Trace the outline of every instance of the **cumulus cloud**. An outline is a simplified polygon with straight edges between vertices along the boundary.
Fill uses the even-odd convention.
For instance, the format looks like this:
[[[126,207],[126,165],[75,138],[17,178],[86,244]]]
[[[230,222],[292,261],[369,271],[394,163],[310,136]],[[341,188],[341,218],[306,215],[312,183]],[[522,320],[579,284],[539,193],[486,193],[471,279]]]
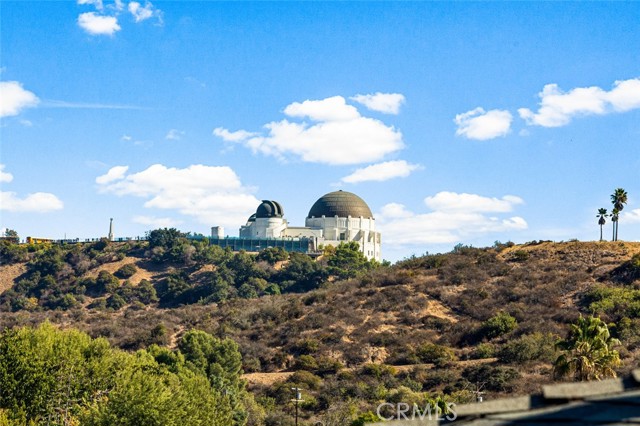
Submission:
[[[128,166],[115,166],[110,169],[105,175],[99,176],[96,180],[96,184],[102,185],[118,180],[123,179],[127,172],[129,168]]]
[[[170,218],[159,218],[151,216],[134,216],[132,219],[133,222],[152,227],[155,229],[160,228],[169,228],[174,227],[182,223],[181,221]]]
[[[94,12],[88,12],[78,15],[78,25],[91,35],[109,35],[111,36],[122,28],[119,25],[115,16],[107,16],[99,15]]]
[[[126,7],[122,0],[117,0],[105,8],[103,4],[102,0],[77,0],[78,5],[89,5],[94,7],[98,13],[94,12],[88,12],[80,14],[77,21],[79,26],[92,35],[107,35],[112,36],[121,29],[118,19]],[[144,5],[137,1],[130,1],[127,7],[127,11],[131,14],[136,24],[152,18],[156,18],[158,23],[162,25],[162,11],[154,7],[151,2],[145,1]]]
[[[10,173],[4,171],[5,166],[4,164],[0,164],[0,182],[11,182],[13,179],[13,175]]]
[[[23,88],[23,86],[20,82],[14,81],[4,81],[0,83],[0,117],[14,116],[19,114],[23,109],[36,106],[40,102],[38,97],[33,93]]]
[[[365,95],[359,94],[350,98],[351,99],[363,105],[371,110],[384,113],[397,115],[399,113],[400,107],[405,101],[405,97],[401,94],[395,93],[384,93],[376,92],[378,93]]]
[[[460,242],[467,239],[489,234],[523,230],[528,228],[527,222],[520,216],[500,217],[487,213],[503,213],[510,212],[515,205],[523,203],[519,197],[505,196],[500,199],[471,194],[459,194],[448,192],[441,192],[424,200],[426,205],[433,211],[422,213],[415,213],[408,210],[404,205],[395,203],[386,204],[377,215],[378,226],[385,237],[385,243],[391,246],[407,246],[425,244],[447,244]]]
[[[165,139],[170,140],[180,140],[185,133],[184,131],[180,131],[176,129],[171,129],[167,134],[165,137]]]
[[[43,213],[63,209],[63,202],[54,195],[50,193],[38,192],[30,194],[23,198],[18,197],[15,192],[6,192],[0,192],[0,209],[5,211],[14,212],[32,212]]]
[[[628,212],[624,212],[622,220],[626,222],[636,223],[640,223],[640,209],[635,209],[633,210]]]
[[[40,192],[32,193],[21,199],[15,192],[5,191],[0,191],[0,211],[17,212],[34,212],[41,213],[63,209],[63,202],[54,195],[50,193]],[[13,181],[13,174],[4,171],[4,165],[0,164],[0,182],[7,183]]]
[[[612,89],[608,91],[596,86],[579,88],[575,88],[567,92],[562,91],[557,84],[547,84],[539,94],[540,100],[538,112],[523,107],[518,110],[521,117],[530,125],[536,125],[546,127],[559,127],[569,124],[574,117],[592,115],[601,115],[616,112],[624,112],[640,108],[640,78],[621,81],[616,81]]]
[[[102,193],[111,193],[121,196],[129,195],[147,199],[144,207],[171,210],[175,210],[184,215],[195,217],[199,222],[209,225],[236,226],[244,222],[249,214],[254,211],[259,202],[252,194],[253,189],[243,185],[234,171],[229,167],[219,166],[192,165],[184,169],[170,168],[160,164],[156,164],[140,172],[127,174],[121,172],[125,166],[121,166],[115,171],[111,170],[106,174],[95,179]]]
[[[487,140],[507,135],[509,133],[512,121],[512,115],[509,111],[496,109],[487,111],[480,107],[468,112],[456,115],[454,121],[458,127],[455,135],[463,136],[469,139],[482,140]]]
[[[396,161],[390,161],[372,165],[358,169],[353,173],[340,179],[346,183],[356,183],[368,181],[384,181],[400,177],[406,177],[410,175],[410,173],[420,168],[421,166],[414,164],[410,164],[403,160]]]
[[[430,208],[434,210],[446,212],[492,212],[501,213],[513,211],[514,205],[523,204],[523,200],[516,196],[508,195],[504,196],[500,199],[486,197],[474,194],[449,192],[445,191],[437,193],[435,196],[425,198],[425,204]]]
[[[162,16],[161,11],[155,8],[151,3],[147,1],[143,7],[139,2],[131,1],[128,5],[128,11],[132,14],[134,18],[136,23],[138,23],[148,19],[154,17],[158,18],[159,22],[162,22]]]
[[[224,140],[242,144],[253,152],[276,157],[283,160],[290,156],[295,156],[306,162],[340,165],[356,164],[379,161],[386,155],[403,149],[402,134],[393,127],[371,118],[362,116],[355,107],[348,105],[343,97],[336,96],[320,100],[310,100],[290,104],[284,110],[285,116],[297,118],[307,118],[314,123],[292,122],[287,119],[266,124],[267,135],[256,134],[242,130],[233,132],[221,127],[215,129],[214,134]]]

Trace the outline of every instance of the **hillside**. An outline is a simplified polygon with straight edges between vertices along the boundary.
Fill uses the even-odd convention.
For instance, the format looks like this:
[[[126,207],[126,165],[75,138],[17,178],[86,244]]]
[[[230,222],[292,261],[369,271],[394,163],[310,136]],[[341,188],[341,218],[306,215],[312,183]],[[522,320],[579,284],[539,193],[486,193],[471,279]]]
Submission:
[[[153,262],[147,247],[110,245],[93,256],[106,261],[89,267],[71,280],[72,271],[67,270],[66,281],[77,296],[72,306],[50,309],[34,300],[18,309],[9,300],[22,295],[35,254],[27,253],[22,261],[0,266],[0,276],[5,290],[12,281],[12,289],[2,294],[1,328],[38,323],[45,320],[86,331],[93,337],[105,336],[114,344],[129,351],[155,343],[172,347],[183,332],[196,328],[220,337],[230,337],[239,344],[247,380],[258,401],[271,416],[289,410],[290,386],[300,385],[305,391],[304,417],[319,418],[347,401],[360,412],[374,410],[379,401],[418,398],[424,391],[432,395],[445,394],[457,401],[469,401],[477,390],[487,391],[487,399],[503,394],[531,393],[552,379],[550,362],[557,356],[552,345],[580,315],[596,313],[609,323],[613,334],[622,341],[620,374],[639,364],[640,352],[640,243],[611,242],[534,242],[523,245],[500,245],[482,249],[458,246],[450,253],[410,258],[391,266],[369,266],[358,271],[353,278],[341,279],[338,271],[320,263],[315,284],[302,286],[283,278],[299,260],[262,260],[248,265],[266,271],[259,288],[277,284],[284,294],[256,294],[250,297],[209,298],[201,287],[224,268],[217,260],[200,263]],[[129,263],[137,266],[128,279],[120,278],[104,291],[79,293],[78,284],[98,281],[102,270],[112,276]],[[181,306],[167,302],[160,293],[182,275],[201,298],[183,297]],[[103,302],[128,285],[132,293],[146,282],[159,291],[156,299],[135,297],[119,306]],[[258,278],[249,275],[240,279],[236,269],[236,290]],[[309,270],[296,276],[308,280]],[[62,258],[70,259],[71,248]]]

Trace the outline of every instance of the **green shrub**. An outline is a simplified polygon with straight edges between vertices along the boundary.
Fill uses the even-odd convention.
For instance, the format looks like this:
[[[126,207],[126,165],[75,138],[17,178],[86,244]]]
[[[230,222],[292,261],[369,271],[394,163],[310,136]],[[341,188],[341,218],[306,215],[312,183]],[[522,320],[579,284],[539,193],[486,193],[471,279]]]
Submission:
[[[491,339],[504,335],[514,330],[517,326],[517,320],[508,313],[503,311],[502,311],[500,312],[483,323],[480,331],[482,336]]]
[[[122,279],[127,279],[134,275],[137,271],[137,267],[132,263],[121,266],[114,274],[115,276]]]
[[[320,377],[308,371],[301,370],[295,372],[288,380],[288,382],[298,385],[311,390],[317,390],[321,388],[323,381]]]
[[[480,384],[485,384],[485,390],[499,392],[512,392],[515,388],[517,379],[520,379],[520,374],[516,369],[508,367],[495,367],[488,365],[479,365],[466,368],[462,373],[462,377],[468,381],[471,385]]]
[[[537,360],[553,362],[555,349],[554,347],[556,339],[552,334],[536,332],[536,333],[520,336],[520,337],[505,344],[498,353],[498,358],[501,362],[508,363],[520,363]]]
[[[380,379],[384,377],[392,377],[396,375],[396,369],[391,366],[383,364],[365,364],[361,370],[361,374],[374,377],[377,379]]]
[[[474,349],[471,355],[473,359],[482,359],[493,358],[496,354],[496,349],[494,345],[489,343],[483,343],[478,344]]]
[[[296,359],[294,367],[296,369],[310,371],[316,371],[318,368],[318,363],[314,357],[310,355],[301,355]]]
[[[106,307],[117,311],[127,304],[124,298],[117,294],[114,294],[109,297],[106,301]]]
[[[529,252],[525,250],[517,250],[513,252],[513,260],[516,261],[520,262],[525,261],[529,258]]]
[[[424,363],[432,363],[439,367],[457,359],[453,350],[447,347],[428,342],[417,347],[415,352],[420,361]]]

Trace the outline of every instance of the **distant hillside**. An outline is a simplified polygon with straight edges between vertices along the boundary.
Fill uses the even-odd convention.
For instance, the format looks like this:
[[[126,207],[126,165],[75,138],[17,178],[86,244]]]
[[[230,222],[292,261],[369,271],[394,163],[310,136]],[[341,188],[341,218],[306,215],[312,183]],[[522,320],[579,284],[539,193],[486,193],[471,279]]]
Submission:
[[[21,261],[0,267],[3,289],[13,280],[13,287],[2,294],[1,327],[50,321],[86,331],[92,336],[106,336],[113,344],[130,350],[156,343],[172,346],[184,331],[196,328],[237,341],[243,356],[243,366],[257,399],[273,416],[287,409],[292,385],[301,385],[307,395],[303,413],[308,419],[326,416],[329,408],[342,405],[346,399],[359,412],[374,410],[378,402],[395,398],[401,400],[444,394],[457,401],[469,401],[480,382],[488,398],[507,393],[529,393],[551,380],[551,361],[555,359],[554,344],[580,315],[595,313],[611,324],[612,333],[621,340],[622,373],[637,365],[640,358],[640,243],[610,242],[534,242],[523,245],[497,245],[486,249],[458,246],[450,253],[410,258],[391,266],[363,265],[353,269],[328,259],[314,265],[304,260],[227,255],[224,267],[218,258],[195,264],[153,260],[149,247],[107,245],[88,260],[102,259],[77,276],[61,264],[57,272],[73,284],[75,305],[50,309],[34,295],[46,297],[47,289],[29,294],[29,271],[38,255],[30,252],[30,264]],[[222,287],[221,280],[233,283],[226,298],[209,298]],[[163,294],[171,289],[184,304],[171,303]],[[289,294],[269,294],[263,290],[272,285]],[[64,255],[65,265],[77,253],[71,249]],[[26,304],[18,310],[14,298],[24,298]],[[255,294],[239,289],[250,282]],[[123,274],[122,268],[133,263],[133,268]],[[234,276],[225,278],[225,267]],[[260,269],[263,279],[252,275]],[[142,284],[146,292],[135,293]],[[123,303],[112,300],[120,294]],[[112,279],[113,274],[130,277]]]

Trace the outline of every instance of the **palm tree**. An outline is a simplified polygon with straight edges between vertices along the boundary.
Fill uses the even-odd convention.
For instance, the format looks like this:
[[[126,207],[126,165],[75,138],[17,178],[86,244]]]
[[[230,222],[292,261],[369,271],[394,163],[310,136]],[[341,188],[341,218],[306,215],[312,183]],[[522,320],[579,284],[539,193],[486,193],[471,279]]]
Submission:
[[[613,227],[613,230],[612,241],[616,241],[617,239],[617,225],[619,217],[619,212],[620,211],[615,208],[614,208],[611,215],[611,219]]]
[[[607,213],[607,209],[603,208],[599,208],[597,217],[599,217],[598,223],[600,226],[600,241],[603,241],[603,226],[606,222],[606,217],[608,217]]]
[[[622,188],[617,188],[611,196],[611,199],[614,209],[618,211],[618,213],[622,211],[624,206],[627,202],[627,192]],[[614,225],[615,230],[614,233],[614,241],[617,241],[618,237],[618,224],[616,219],[616,223]]]
[[[593,316],[586,318],[580,316],[576,324],[572,324],[568,338],[556,343],[556,348],[565,351],[557,359],[554,364],[554,375],[558,378],[566,376],[572,376],[574,380],[599,380],[606,377],[617,377],[613,367],[620,366],[620,355],[613,347],[620,344],[619,340],[611,337],[606,323],[599,318]]]

